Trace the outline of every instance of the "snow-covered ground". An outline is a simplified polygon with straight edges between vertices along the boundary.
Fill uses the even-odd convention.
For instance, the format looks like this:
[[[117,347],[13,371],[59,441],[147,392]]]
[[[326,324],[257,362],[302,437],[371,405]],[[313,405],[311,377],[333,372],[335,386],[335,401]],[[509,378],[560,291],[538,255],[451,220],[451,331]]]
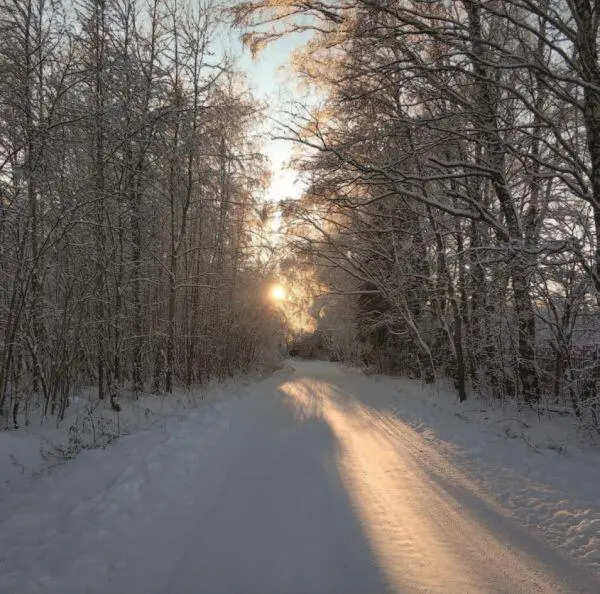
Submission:
[[[213,382],[200,388],[186,389],[177,387],[172,395],[142,394],[135,400],[130,393],[122,392],[119,402],[120,412],[113,411],[108,398],[102,401],[97,400],[96,388],[81,389],[76,397],[72,397],[63,420],[58,424],[55,417],[44,417],[41,408],[30,410],[27,416],[27,424],[23,423],[19,430],[8,429],[0,432],[0,502],[8,492],[28,489],[32,479],[78,456],[82,451],[106,447],[122,437],[149,430],[173,419],[184,419],[188,413],[213,401],[225,398],[252,380],[252,376],[244,377],[240,376],[221,383]]]
[[[9,462],[15,473],[0,496],[0,593],[113,594],[261,593],[286,594],[377,593],[600,592],[600,480],[598,452],[577,434],[569,419],[516,418],[514,411],[490,408],[474,401],[460,405],[450,392],[406,380],[372,377],[328,363],[298,362],[267,379],[212,392],[197,407],[157,417],[104,449],[85,450],[73,460],[31,479],[26,464]],[[20,438],[21,460],[33,459],[32,439],[14,432],[0,435],[18,462],[15,445]]]
[[[423,386],[414,381],[374,376],[373,380],[382,388],[374,390],[376,406],[386,406],[395,417],[403,420],[417,431],[447,459],[474,479],[479,486],[516,519],[543,536],[545,540],[591,568],[600,576],[600,435],[582,431],[575,416],[556,413],[538,414],[530,410],[516,410],[513,402],[503,406],[474,400],[460,404],[454,391],[440,386]],[[369,402],[368,392],[365,401]]]

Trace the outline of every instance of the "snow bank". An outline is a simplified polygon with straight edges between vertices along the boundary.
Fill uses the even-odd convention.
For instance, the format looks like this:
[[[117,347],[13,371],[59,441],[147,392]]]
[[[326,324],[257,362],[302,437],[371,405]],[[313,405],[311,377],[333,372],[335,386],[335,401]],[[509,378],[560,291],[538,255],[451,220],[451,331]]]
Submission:
[[[385,407],[410,425],[459,467],[473,477],[486,492],[519,521],[541,534],[548,542],[592,568],[600,575],[600,444],[600,437],[582,432],[576,419],[568,414],[537,414],[531,410],[519,411],[512,405],[494,405],[475,399],[459,404],[455,391],[442,383],[432,386],[424,386],[417,381],[371,375],[370,380],[379,383],[379,390],[365,390],[366,402],[378,408]]]
[[[236,377],[224,382],[214,382],[188,390],[180,387],[175,389],[173,394],[165,395],[142,394],[135,400],[130,393],[122,391],[119,400],[121,411],[112,410],[109,399],[98,401],[94,388],[83,389],[71,400],[63,421],[58,424],[55,417],[43,417],[41,410],[30,412],[28,425],[19,429],[0,430],[0,501],[10,493],[27,491],[32,480],[88,450],[104,448],[121,438],[164,425],[171,420],[184,419],[188,413],[201,405],[220,400],[224,395],[240,389],[253,381],[273,372],[275,368],[269,368],[252,375]]]

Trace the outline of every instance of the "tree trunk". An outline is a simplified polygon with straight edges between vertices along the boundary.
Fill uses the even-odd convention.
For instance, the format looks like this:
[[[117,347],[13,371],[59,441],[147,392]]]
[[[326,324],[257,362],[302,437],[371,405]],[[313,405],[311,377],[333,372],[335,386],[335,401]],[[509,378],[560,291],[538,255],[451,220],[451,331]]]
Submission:
[[[506,150],[497,121],[497,90],[487,70],[484,45],[482,40],[481,9],[479,2],[472,0],[466,0],[464,4],[469,18],[469,23],[473,68],[478,81],[478,101],[479,111],[475,116],[490,171],[490,180],[506,222],[508,233],[507,239],[515,310],[519,335],[518,340],[518,374],[521,381],[521,388],[524,400],[529,404],[539,401],[540,397],[539,377],[535,360],[535,324],[528,271],[525,262],[523,230],[515,199],[511,194],[506,175]]]

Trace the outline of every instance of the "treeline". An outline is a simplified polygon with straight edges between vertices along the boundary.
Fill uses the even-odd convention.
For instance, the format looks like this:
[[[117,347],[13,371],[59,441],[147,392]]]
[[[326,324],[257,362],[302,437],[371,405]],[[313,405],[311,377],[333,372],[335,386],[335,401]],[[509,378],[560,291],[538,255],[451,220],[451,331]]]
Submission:
[[[586,0],[421,1],[415,0],[355,0],[330,3],[282,1],[241,3],[234,12],[239,23],[251,27],[247,40],[257,47],[285,33],[312,30],[313,36],[295,62],[298,72],[317,92],[313,107],[295,106],[281,134],[307,147],[301,163],[310,186],[302,204],[284,206],[298,247],[313,258],[338,303],[320,318],[331,327],[338,305],[347,317],[350,308],[365,359],[384,368],[416,374],[430,381],[441,373],[452,377],[462,400],[470,387],[493,398],[515,398],[529,405],[545,402],[566,402],[579,417],[598,428],[598,361],[575,361],[574,346],[581,341],[598,342],[598,294],[600,283],[600,65],[598,58],[600,4]],[[276,27],[265,32],[265,22]]]
[[[41,403],[44,413],[62,417],[72,392],[83,385],[96,385],[101,400],[123,386],[134,391],[171,392],[175,383],[188,385],[248,368],[260,358],[272,328],[262,303],[261,282],[253,268],[251,231],[256,222],[256,194],[266,178],[262,159],[252,139],[260,110],[219,45],[218,10],[209,3],[151,0],[0,0],[0,414],[14,426],[26,410]]]

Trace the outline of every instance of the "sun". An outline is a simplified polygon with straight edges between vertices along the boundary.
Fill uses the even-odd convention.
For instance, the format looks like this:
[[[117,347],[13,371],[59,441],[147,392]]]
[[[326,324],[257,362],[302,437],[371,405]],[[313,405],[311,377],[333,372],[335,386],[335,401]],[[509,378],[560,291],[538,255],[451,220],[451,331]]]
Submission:
[[[271,296],[273,300],[277,301],[281,301],[285,299],[286,295],[285,289],[280,285],[274,285],[271,290]]]

